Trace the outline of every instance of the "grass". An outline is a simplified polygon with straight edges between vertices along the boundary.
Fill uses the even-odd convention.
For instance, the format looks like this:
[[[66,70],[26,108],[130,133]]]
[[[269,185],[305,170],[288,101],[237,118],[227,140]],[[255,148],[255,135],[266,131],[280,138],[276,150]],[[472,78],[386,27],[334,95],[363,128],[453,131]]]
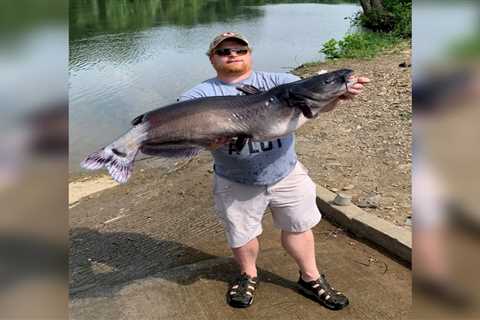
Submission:
[[[374,32],[363,31],[349,34],[340,40],[331,39],[323,44],[321,51],[325,55],[327,59],[352,58],[373,58],[384,51],[393,48],[405,40],[398,36],[397,36],[392,33],[380,33]]]
[[[351,26],[360,31],[348,34],[341,40],[331,39],[324,43],[320,51],[325,55],[327,59],[352,58],[372,58],[385,51],[400,46],[407,42],[410,46],[411,32],[411,14],[412,0],[383,0],[383,9],[370,10],[366,13],[360,11],[349,18]]]

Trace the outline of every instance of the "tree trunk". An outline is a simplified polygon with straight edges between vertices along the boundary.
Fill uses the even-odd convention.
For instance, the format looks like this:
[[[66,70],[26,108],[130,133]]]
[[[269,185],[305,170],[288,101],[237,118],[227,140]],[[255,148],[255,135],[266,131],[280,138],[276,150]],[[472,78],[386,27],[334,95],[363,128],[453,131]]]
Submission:
[[[381,0],[360,0],[361,5],[363,10],[365,14],[367,14],[373,10],[380,11],[380,12],[384,11],[383,1]]]

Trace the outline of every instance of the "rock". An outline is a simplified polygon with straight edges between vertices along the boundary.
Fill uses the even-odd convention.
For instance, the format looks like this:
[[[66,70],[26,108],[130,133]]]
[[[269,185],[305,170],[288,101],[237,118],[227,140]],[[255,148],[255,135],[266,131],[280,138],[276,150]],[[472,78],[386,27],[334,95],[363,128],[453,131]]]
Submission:
[[[349,184],[345,186],[341,189],[344,191],[352,190],[354,187],[354,185],[353,184]]]
[[[212,169],[208,169],[209,174],[210,173],[213,173],[215,171]]]
[[[340,193],[339,192],[333,201],[335,205],[343,206],[347,206],[351,204],[351,196],[346,194]]]
[[[412,221],[411,216],[408,216],[406,219],[404,224],[408,226],[412,226]]]
[[[358,199],[357,204],[360,208],[378,208],[381,197],[380,195],[372,192],[373,193],[369,193],[366,197],[360,198]]]
[[[337,188],[330,188],[330,191],[335,192],[335,193],[339,191],[339,189]]]

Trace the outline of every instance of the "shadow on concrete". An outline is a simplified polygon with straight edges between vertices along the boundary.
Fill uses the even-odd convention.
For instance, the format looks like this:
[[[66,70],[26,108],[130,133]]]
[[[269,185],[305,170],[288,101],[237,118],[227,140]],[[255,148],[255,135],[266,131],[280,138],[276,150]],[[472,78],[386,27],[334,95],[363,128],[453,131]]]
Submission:
[[[117,232],[101,232],[87,228],[74,228],[70,234],[70,298],[80,298],[112,296],[133,281],[149,277],[160,278],[187,286],[201,279],[215,280],[226,283],[225,288],[239,274],[239,269],[232,258],[216,256],[174,241],[163,240],[150,237],[139,233]],[[296,290],[296,283],[263,269],[258,268],[259,276],[261,281]],[[209,261],[204,266],[188,272],[172,273],[166,272],[179,267]]]

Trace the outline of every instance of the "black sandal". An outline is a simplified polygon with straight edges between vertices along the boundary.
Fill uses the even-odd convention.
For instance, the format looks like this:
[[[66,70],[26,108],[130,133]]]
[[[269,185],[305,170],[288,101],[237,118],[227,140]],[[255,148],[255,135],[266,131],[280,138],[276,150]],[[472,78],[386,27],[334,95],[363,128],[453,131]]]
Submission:
[[[298,281],[299,287],[300,292],[309,297],[319,302],[326,307],[333,310],[338,310],[342,309],[348,305],[349,301],[347,297],[342,293],[340,291],[336,291],[327,281],[324,274],[321,275],[319,279],[313,281],[307,282],[302,279],[300,271],[300,277]]]
[[[253,302],[254,297],[254,293],[258,285],[258,278],[249,276],[245,273],[244,273],[232,283],[227,292],[227,301],[230,306],[238,308],[245,308],[250,306]]]

